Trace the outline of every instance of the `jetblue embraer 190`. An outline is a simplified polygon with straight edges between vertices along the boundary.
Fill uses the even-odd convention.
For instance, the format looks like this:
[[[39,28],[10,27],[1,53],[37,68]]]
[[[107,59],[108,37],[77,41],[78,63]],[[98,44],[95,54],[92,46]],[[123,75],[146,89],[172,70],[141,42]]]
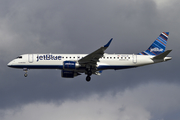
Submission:
[[[167,61],[172,59],[171,57],[167,57],[167,55],[173,50],[169,50],[165,51],[166,46],[169,34],[169,32],[162,32],[150,47],[146,50],[142,52],[135,54],[108,54],[103,52],[109,47],[109,46],[112,40],[112,39],[106,44],[95,51],[89,54],[36,54],[24,54],[19,56],[15,59],[8,63],[8,67],[17,68],[23,69],[25,72],[24,76],[27,77],[27,73],[28,69],[58,69],[62,70],[61,75],[62,77],[67,78],[73,78],[83,73],[87,74],[86,81],[90,81],[91,79],[91,74],[100,75],[103,70],[109,70],[107,69],[117,70],[131,68],[157,63]]]

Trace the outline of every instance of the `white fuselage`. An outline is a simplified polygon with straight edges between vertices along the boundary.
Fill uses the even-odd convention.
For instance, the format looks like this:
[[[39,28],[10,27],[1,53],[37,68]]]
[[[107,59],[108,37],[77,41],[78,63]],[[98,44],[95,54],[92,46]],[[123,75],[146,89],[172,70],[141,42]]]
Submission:
[[[81,75],[81,73],[85,73],[87,76],[85,80],[89,82],[91,79],[90,75],[91,76],[92,74],[99,75],[102,71],[103,70],[112,69],[116,70],[123,69],[132,68],[140,66],[152,64],[169,60],[171,60],[171,57],[165,57],[173,50],[169,50],[165,51],[166,46],[169,33],[170,32],[162,32],[149,48],[146,50],[137,54],[107,54],[103,52],[108,48],[111,43],[113,39],[113,38],[110,39],[108,43],[93,52],[89,54],[26,54],[22,55],[11,61],[8,65],[8,67],[17,68],[22,68],[25,72],[24,76],[27,77],[27,73],[28,69],[58,69],[62,70],[61,72],[61,76],[67,78],[72,78],[76,76]]]
[[[18,68],[37,69],[63,69],[63,62],[66,61],[74,61],[78,62],[78,60],[86,56],[88,54],[25,54],[11,61],[8,65],[9,67]],[[155,56],[148,55],[144,55],[128,54],[104,54],[104,56],[98,60],[100,61],[98,63],[97,61],[96,69],[97,67],[96,71],[104,70],[109,69],[116,69],[114,70],[130,68],[146,65],[155,63],[160,62],[166,61],[171,59],[171,57],[165,57],[164,60],[156,61],[155,61],[151,59]],[[80,72],[84,72],[85,68],[83,70],[83,66],[78,66],[76,69],[76,71]]]

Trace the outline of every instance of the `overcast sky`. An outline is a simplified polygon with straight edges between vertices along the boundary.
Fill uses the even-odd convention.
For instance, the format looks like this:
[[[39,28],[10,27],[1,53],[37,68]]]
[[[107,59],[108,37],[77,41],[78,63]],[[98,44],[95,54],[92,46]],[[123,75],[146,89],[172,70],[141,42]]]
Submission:
[[[65,120],[149,120],[180,120],[180,97],[179,50],[180,42],[179,38],[180,24],[179,8],[180,4],[179,0],[90,0],[88,1],[82,0],[2,0],[0,2],[0,67],[0,120],[34,120],[38,119],[49,120],[54,120],[58,119]],[[114,70],[103,71],[101,76],[92,75],[92,80],[88,83],[85,79],[85,74],[72,79],[61,78],[61,70],[32,70],[28,71],[29,76],[25,79],[23,70],[8,68],[7,63],[19,55],[27,53],[57,53],[61,54],[68,53],[90,53],[107,43],[112,38],[114,38],[110,46],[106,51],[108,53],[126,53],[130,54],[142,52],[148,48],[161,32],[170,32],[167,49],[174,49],[169,55],[174,58],[170,61],[132,69],[113,71]]]

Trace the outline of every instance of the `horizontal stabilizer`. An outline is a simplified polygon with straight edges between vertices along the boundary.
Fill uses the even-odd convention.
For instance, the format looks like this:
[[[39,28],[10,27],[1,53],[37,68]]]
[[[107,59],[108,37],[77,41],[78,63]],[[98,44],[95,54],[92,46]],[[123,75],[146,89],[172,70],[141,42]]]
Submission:
[[[154,57],[153,58],[154,61],[156,58],[156,60],[159,59],[163,59],[173,50],[168,50],[164,52]]]

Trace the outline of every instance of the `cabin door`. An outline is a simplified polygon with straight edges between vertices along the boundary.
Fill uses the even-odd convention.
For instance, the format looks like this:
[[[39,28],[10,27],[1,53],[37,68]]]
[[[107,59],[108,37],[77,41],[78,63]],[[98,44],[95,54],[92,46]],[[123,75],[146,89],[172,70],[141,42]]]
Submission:
[[[33,54],[28,54],[28,59],[29,63],[33,63]]]
[[[136,64],[137,62],[137,55],[133,54],[133,63]]]

